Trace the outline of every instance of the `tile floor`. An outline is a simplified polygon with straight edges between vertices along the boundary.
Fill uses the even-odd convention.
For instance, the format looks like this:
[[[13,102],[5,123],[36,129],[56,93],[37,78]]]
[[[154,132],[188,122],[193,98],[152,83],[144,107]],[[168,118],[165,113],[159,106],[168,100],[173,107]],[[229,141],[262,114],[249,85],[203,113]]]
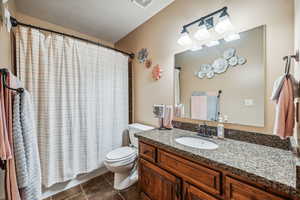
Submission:
[[[87,182],[75,187],[63,192],[57,194],[53,196],[46,199],[47,200],[140,200],[139,192],[138,191],[137,184],[123,191],[117,191],[113,189],[113,174],[109,172],[101,176],[94,178]]]

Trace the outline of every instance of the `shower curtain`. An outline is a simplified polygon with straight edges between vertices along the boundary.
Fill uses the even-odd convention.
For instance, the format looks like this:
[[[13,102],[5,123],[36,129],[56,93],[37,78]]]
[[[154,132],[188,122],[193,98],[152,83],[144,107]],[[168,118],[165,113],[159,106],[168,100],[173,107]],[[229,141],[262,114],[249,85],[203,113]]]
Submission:
[[[174,93],[175,99],[175,105],[179,105],[181,103],[180,100],[180,71],[179,69],[175,69],[174,73],[174,77],[175,81],[174,79],[175,95]]]
[[[90,172],[103,166],[104,158],[109,151],[120,146],[122,142],[122,132],[127,128],[128,122],[128,56],[103,47],[64,36],[26,27],[19,26],[16,32],[16,43],[17,75],[24,84],[25,88],[32,94],[35,106],[38,135],[39,150],[41,159],[43,185],[46,187],[75,178],[78,174]]]

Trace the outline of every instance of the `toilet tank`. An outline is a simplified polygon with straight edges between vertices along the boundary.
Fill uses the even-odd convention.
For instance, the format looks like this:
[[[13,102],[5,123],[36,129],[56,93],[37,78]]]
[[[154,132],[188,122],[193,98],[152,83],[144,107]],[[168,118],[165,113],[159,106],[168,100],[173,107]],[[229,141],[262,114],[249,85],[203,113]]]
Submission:
[[[129,137],[131,145],[132,145],[137,148],[138,148],[138,139],[135,137],[134,136],[135,133],[141,132],[154,129],[154,127],[141,124],[137,123],[133,123],[135,124],[129,124],[128,127],[129,133]]]

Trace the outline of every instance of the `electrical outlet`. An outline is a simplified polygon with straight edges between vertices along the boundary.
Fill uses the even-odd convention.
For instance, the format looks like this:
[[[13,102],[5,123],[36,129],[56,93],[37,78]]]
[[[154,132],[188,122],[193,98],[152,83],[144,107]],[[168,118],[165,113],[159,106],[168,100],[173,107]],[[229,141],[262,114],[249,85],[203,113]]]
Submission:
[[[245,99],[244,101],[244,105],[247,106],[253,106],[254,104],[254,100],[252,99]]]

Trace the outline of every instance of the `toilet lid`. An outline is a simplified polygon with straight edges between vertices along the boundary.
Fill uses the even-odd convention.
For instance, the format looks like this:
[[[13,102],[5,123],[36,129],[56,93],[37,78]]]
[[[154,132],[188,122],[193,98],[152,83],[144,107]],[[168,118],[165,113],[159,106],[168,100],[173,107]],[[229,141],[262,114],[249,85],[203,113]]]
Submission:
[[[134,156],[136,154],[136,150],[134,148],[128,147],[121,147],[119,148],[118,148],[108,153],[106,157],[106,160],[112,161],[115,160],[121,160]]]

